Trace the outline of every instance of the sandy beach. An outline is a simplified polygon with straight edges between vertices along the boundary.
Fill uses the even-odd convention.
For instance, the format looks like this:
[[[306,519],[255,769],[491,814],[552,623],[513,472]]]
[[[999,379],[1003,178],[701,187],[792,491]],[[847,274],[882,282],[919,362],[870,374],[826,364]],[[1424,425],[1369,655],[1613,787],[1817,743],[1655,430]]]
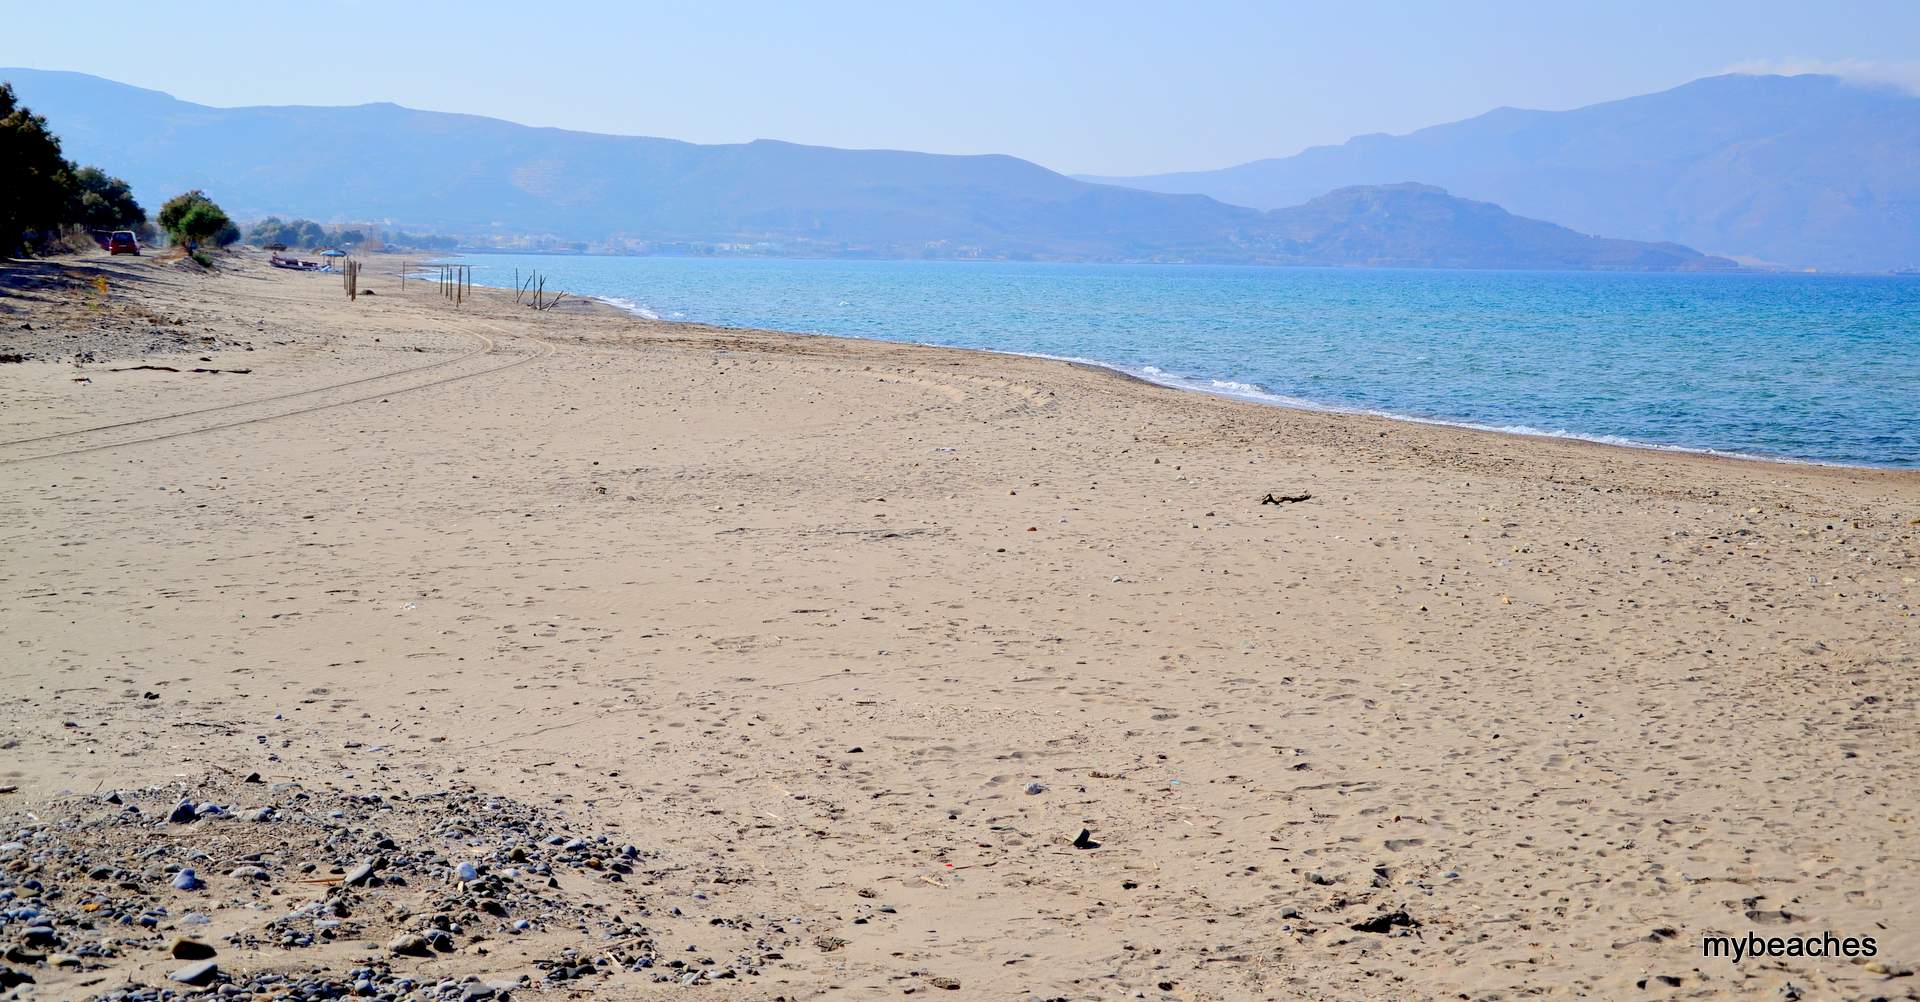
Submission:
[[[105,955],[50,958],[107,934],[62,924],[42,961],[14,961],[49,999],[166,983],[189,911],[230,976],[363,966],[531,997],[599,997],[1117,999],[1920,998],[1920,742],[1920,473],[1740,461],[1289,410],[1165,389],[1068,362],[651,321],[585,301],[537,313],[490,289],[458,307],[374,257],[352,303],[335,276],[277,272],[249,251],[211,275],[150,257],[0,267],[0,376],[0,802],[7,878],[65,885],[64,916],[88,893],[167,910]],[[1874,936],[1873,958],[1704,958],[1703,936]],[[268,924],[327,895],[353,898],[345,926],[291,948]],[[384,839],[404,883],[354,883],[353,861]],[[95,878],[48,846],[63,838],[130,878]],[[181,796],[224,811],[166,823]],[[509,907],[496,916],[471,897],[490,878]],[[168,883],[192,856],[205,888]],[[514,860],[507,829],[541,835]],[[429,900],[452,883],[470,912]],[[241,820],[271,799],[283,820]]]

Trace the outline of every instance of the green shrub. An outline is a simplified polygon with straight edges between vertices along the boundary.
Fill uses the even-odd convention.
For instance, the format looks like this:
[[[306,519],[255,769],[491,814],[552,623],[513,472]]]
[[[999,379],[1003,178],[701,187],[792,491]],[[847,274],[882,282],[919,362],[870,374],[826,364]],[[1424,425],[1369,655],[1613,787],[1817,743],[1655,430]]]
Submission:
[[[159,225],[177,241],[194,250],[201,242],[223,236],[231,236],[222,246],[238,240],[238,231],[226,213],[201,190],[195,189],[169,199],[162,207],[158,217]]]
[[[134,198],[126,181],[108,175],[97,166],[81,167],[71,175],[74,185],[72,202],[66,220],[90,229],[139,229],[147,224],[147,214]]]

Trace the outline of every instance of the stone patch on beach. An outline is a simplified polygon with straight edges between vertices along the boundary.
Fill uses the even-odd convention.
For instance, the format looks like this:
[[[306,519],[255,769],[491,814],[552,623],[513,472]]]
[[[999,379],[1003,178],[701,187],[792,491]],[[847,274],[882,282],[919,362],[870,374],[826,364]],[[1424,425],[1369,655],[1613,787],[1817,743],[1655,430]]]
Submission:
[[[755,977],[801,940],[764,916],[712,916],[710,946],[668,954],[652,932],[656,910],[684,921],[687,913],[667,899],[700,902],[698,870],[608,833],[582,830],[529,805],[462,786],[413,793],[347,792],[292,783],[265,783],[251,777],[71,796],[7,812],[0,824],[0,942],[4,942],[3,988],[27,997],[125,1000],[207,995],[274,998],[495,999],[606,979],[688,985]],[[669,875],[676,892],[659,894]]]

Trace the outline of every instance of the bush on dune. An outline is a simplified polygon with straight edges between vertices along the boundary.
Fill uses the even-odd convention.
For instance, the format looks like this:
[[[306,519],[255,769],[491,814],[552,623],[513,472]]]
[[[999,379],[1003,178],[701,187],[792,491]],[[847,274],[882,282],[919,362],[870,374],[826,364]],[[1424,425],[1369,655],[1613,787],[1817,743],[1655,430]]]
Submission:
[[[239,231],[225,212],[200,189],[194,189],[168,200],[162,207],[157,218],[161,228],[191,252],[197,250],[201,243],[211,241],[220,246],[227,246],[239,239]]]

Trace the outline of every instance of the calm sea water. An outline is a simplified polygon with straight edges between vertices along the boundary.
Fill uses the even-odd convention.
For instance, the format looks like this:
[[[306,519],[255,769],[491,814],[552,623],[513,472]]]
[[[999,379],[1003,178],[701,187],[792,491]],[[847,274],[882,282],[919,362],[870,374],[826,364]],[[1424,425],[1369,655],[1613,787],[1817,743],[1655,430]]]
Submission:
[[[1301,269],[1217,267],[479,255],[467,258],[478,284],[509,286],[516,267],[551,275],[548,285],[662,318],[1048,355],[1101,363],[1169,385],[1295,406],[1367,412],[1528,433],[1846,464],[1920,467],[1920,278]]]

